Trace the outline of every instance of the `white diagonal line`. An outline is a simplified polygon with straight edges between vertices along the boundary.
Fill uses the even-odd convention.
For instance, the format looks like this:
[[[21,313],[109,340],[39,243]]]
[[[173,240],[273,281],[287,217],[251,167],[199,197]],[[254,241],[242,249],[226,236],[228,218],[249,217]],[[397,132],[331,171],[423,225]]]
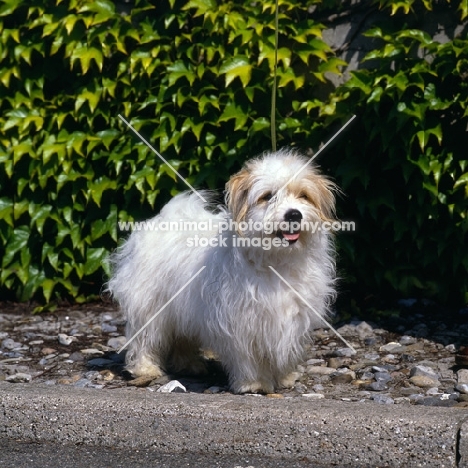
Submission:
[[[185,285],[176,292],[171,299],[166,302],[146,323],[143,327],[140,328],[137,333],[133,335],[131,339],[123,346],[118,350],[118,354],[127,347],[146,327],[166,308],[185,288],[207,267],[204,266],[198,270]]]
[[[331,139],[326,142],[307,162],[281,187],[279,191],[282,191],[293,179],[315,159],[336,137],[356,118],[356,115],[353,115],[345,124],[340,130],[333,135]]]
[[[356,353],[356,351],[352,345],[345,339],[341,335],[341,334],[328,323],[314,308],[305,298],[300,295],[298,291],[296,291],[290,283],[284,278],[271,266],[268,267],[290,288],[309,308],[316,314],[319,319],[323,322],[349,347],[352,351]]]
[[[141,141],[145,143],[147,147],[151,149],[165,164],[169,166],[176,175],[196,194],[202,201],[206,203],[207,201],[180,173],[152,146],[136,129],[119,114],[118,117],[139,137]]]

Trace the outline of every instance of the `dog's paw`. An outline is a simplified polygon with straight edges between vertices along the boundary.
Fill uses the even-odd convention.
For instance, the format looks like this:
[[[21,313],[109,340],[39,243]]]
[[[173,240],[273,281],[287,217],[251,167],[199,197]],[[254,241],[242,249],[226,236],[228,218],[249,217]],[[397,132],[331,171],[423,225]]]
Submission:
[[[300,379],[301,374],[298,372],[291,372],[291,373],[287,375],[280,380],[280,387],[283,388],[290,388],[294,387],[296,381]]]
[[[238,394],[251,393],[259,393],[266,394],[274,392],[274,386],[270,383],[255,381],[245,382],[247,381],[241,381],[235,382],[231,385],[233,392]]]
[[[152,363],[148,360],[144,360],[144,361],[136,363],[131,364],[126,366],[126,370],[131,373],[135,377],[150,377],[156,379],[164,375],[164,373],[158,365]]]

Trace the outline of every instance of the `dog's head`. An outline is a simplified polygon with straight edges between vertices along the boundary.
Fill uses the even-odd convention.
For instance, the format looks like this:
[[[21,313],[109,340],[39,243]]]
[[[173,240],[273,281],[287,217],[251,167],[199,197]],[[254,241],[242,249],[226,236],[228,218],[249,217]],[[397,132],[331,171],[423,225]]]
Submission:
[[[238,232],[244,236],[278,237],[284,245],[303,244],[308,236],[323,222],[333,220],[335,201],[334,193],[336,186],[326,178],[318,173],[317,168],[309,164],[309,160],[293,150],[282,150],[248,161],[241,170],[230,179],[226,186],[226,203],[238,228]]]

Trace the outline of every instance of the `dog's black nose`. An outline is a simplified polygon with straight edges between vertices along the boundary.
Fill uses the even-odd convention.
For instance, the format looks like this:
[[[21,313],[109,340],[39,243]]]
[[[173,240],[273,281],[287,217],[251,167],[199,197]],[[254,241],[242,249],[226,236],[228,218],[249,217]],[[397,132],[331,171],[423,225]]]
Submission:
[[[288,222],[299,222],[301,221],[303,217],[301,212],[299,210],[295,209],[291,209],[287,211],[284,216],[284,220]]]

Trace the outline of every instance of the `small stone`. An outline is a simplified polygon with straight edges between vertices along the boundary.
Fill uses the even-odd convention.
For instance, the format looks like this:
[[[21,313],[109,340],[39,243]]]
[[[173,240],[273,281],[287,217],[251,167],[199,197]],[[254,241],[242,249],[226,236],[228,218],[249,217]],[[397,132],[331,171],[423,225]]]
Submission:
[[[82,354],[87,355],[103,355],[104,353],[104,352],[94,348],[88,348],[86,349],[82,349],[81,352]]]
[[[424,376],[429,378],[433,380],[437,380],[438,378],[437,374],[436,374],[432,368],[427,366],[422,365],[418,365],[414,367],[413,367],[410,372],[410,377],[419,376]]]
[[[324,390],[326,388],[321,384],[316,384],[314,385],[313,385],[312,389],[313,391],[318,393]]]
[[[379,404],[393,404],[395,403],[394,399],[387,395],[379,394],[372,396],[373,401],[374,401]]]
[[[373,391],[383,391],[388,390],[388,387],[382,382],[374,382],[364,387],[368,390]]]
[[[310,359],[306,362],[307,366],[320,366],[326,363],[324,359]]]
[[[415,375],[409,379],[410,383],[418,387],[425,388],[437,387],[441,386],[439,381],[424,375]]]
[[[112,333],[117,331],[117,327],[114,325],[109,324],[105,322],[101,324],[101,331],[104,333]]]
[[[305,393],[307,391],[307,387],[303,384],[299,382],[295,384],[294,387],[293,387],[296,392],[301,393]]]
[[[368,335],[372,335],[374,332],[373,328],[371,325],[364,321],[362,321],[356,326],[356,330],[359,334],[361,339]]]
[[[304,393],[303,392],[302,397],[305,397],[309,399],[315,399],[313,400],[324,399],[325,397],[325,395],[320,393]]]
[[[204,393],[211,394],[215,394],[220,393],[223,389],[221,387],[217,386],[212,386],[210,387],[204,391]]]
[[[154,377],[148,376],[141,376],[127,382],[127,385],[131,386],[140,387],[145,387],[149,385],[154,379]]]
[[[407,396],[414,394],[419,393],[420,389],[421,388],[415,387],[408,387],[404,388],[401,388],[400,390],[400,394]]]
[[[105,381],[109,381],[113,380],[116,376],[113,372],[107,369],[106,369],[99,372],[101,375],[101,379]]]
[[[91,381],[101,379],[101,374],[97,371],[89,371],[84,374],[84,377]]]
[[[400,353],[406,350],[406,347],[401,345],[400,343],[392,342],[389,343],[385,345],[384,345],[379,348],[379,351],[383,352],[392,353]]]
[[[42,340],[34,340],[27,343],[31,346],[38,346],[44,343],[44,341]]]
[[[114,337],[109,339],[107,343],[107,346],[113,349],[115,349],[117,350],[124,346],[126,344],[127,340],[125,336],[121,336],[117,337]]]
[[[17,373],[6,377],[5,381],[9,382],[14,383],[29,383],[32,377],[30,374],[24,373]]]
[[[81,379],[81,374],[75,374],[70,377],[66,378],[59,378],[57,381],[58,384],[69,385],[75,383]]]
[[[267,399],[268,398],[277,399],[285,398],[284,397],[282,394],[274,393],[268,393],[270,394],[266,394]]]
[[[72,336],[69,336],[63,333],[59,333],[61,334],[58,334],[58,339],[59,343],[65,346],[69,346],[72,342],[77,340],[77,338]]]
[[[416,405],[430,406],[445,407],[452,407],[458,404],[455,400],[448,399],[444,400],[443,400],[439,398],[430,396],[432,397],[426,397],[418,399],[415,402]]]
[[[432,387],[427,390],[426,391],[426,395],[433,395],[431,396],[437,395],[441,395],[438,388],[436,387]]]
[[[186,393],[186,389],[179,381],[175,380],[172,380],[158,389],[157,392],[163,393],[182,392]]]
[[[367,346],[371,346],[375,345],[378,341],[382,341],[376,337],[367,337],[365,338],[364,339],[364,345]]]
[[[410,401],[415,403],[420,400],[424,398],[424,395],[417,393],[419,394],[413,394],[408,397]]]
[[[468,369],[461,369],[457,371],[457,382],[460,384],[468,384]]]
[[[397,404],[399,404],[410,403],[410,399],[407,397],[398,397],[394,399],[394,403]]]
[[[41,354],[46,355],[46,356],[49,355],[56,353],[57,353],[57,350],[53,348],[48,347],[45,347],[41,350]]]
[[[406,346],[406,350],[407,352],[416,351],[423,351],[424,349],[424,342],[420,341],[413,344],[409,345]]]
[[[79,352],[75,352],[71,354],[68,359],[73,362],[80,362],[84,361],[84,356]]]
[[[16,342],[12,339],[11,338],[7,338],[3,340],[2,343],[1,347],[5,349],[12,350],[22,347],[22,344],[18,342]]]
[[[330,374],[331,382],[336,385],[339,384],[346,384],[352,382],[356,377],[354,372],[348,369],[339,369],[339,370],[332,374]]]
[[[456,351],[456,346],[454,344],[450,344],[446,346],[445,347],[445,348],[448,352],[453,353],[457,352]]]
[[[306,373],[309,374],[325,375],[329,375],[337,371],[336,370],[336,369],[328,367],[318,366],[308,366],[306,369]]]
[[[390,381],[393,380],[391,375],[387,372],[376,372],[374,375],[374,377],[377,382],[381,382],[385,384]]]
[[[347,347],[345,348],[341,348],[336,350],[334,354],[338,357],[350,357],[355,355],[356,353],[356,351]]]
[[[376,353],[368,353],[364,355],[364,359],[371,361],[378,361],[380,359],[380,355]]]
[[[399,341],[400,344],[405,346],[408,345],[413,344],[417,342],[417,338],[406,335],[405,335],[401,337]]]
[[[341,366],[343,365],[343,359],[333,357],[328,360],[328,367],[336,369]]]
[[[461,393],[466,394],[468,394],[468,384],[457,384],[455,388],[455,389]]]
[[[374,376],[375,374],[371,372],[367,371],[363,372],[362,372],[360,376],[360,379],[365,380],[374,380]]]
[[[458,398],[458,401],[463,402],[468,402],[468,394],[460,394]]]
[[[80,379],[74,383],[74,386],[81,388],[83,388],[88,386],[92,383],[91,382],[89,379],[83,378],[81,379]]]

